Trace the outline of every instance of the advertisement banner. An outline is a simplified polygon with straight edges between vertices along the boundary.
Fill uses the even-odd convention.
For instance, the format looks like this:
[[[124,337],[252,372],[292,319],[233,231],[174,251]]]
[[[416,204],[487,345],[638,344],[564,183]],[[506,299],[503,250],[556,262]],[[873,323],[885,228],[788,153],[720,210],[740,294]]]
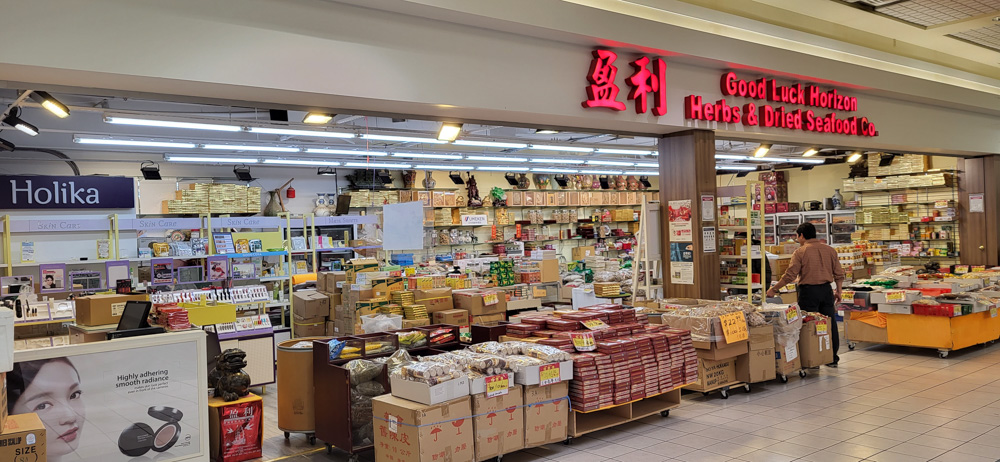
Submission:
[[[134,194],[135,181],[132,177],[78,176],[65,177],[59,176],[0,176],[0,209],[113,209],[117,208],[128,209],[134,208]]]
[[[107,462],[184,460],[202,454],[201,406],[206,402],[204,391],[199,391],[199,367],[198,342],[193,341],[130,348],[17,362],[13,371],[7,374],[9,414],[36,413],[46,427],[47,461],[52,462]],[[72,348],[59,348],[60,353],[72,352]],[[128,343],[148,342],[129,339]]]

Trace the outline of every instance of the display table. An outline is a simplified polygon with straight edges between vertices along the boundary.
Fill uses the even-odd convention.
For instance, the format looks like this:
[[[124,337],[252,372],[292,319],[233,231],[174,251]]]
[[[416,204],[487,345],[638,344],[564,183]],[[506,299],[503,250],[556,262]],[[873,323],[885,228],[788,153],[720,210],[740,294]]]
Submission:
[[[974,345],[987,343],[1000,338],[1000,316],[992,317],[990,312],[986,311],[954,317],[930,316],[907,314],[886,314],[886,328],[882,329],[853,319],[848,321],[845,336],[850,343],[849,348],[854,349],[854,342],[865,342],[938,349],[941,357],[946,357],[950,351],[962,349]]]
[[[220,398],[211,398],[208,403],[209,413],[211,460],[221,462],[239,462],[262,457],[263,423],[262,398],[251,393],[237,401],[227,402]]]

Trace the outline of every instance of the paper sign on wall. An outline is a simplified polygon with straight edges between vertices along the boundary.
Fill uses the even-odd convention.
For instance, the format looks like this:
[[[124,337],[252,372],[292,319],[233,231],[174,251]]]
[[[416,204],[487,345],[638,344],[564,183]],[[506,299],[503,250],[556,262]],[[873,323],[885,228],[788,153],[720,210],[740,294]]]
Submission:
[[[726,343],[732,343],[748,339],[748,329],[745,314],[741,311],[719,315]]]
[[[692,242],[692,218],[691,199],[684,200],[676,200],[668,202],[670,242]]]
[[[977,194],[969,194],[969,211],[976,213],[984,213],[984,194],[979,193]]]
[[[701,197],[701,217],[703,222],[715,222],[715,197],[710,194],[702,194]]]
[[[703,227],[703,253],[711,253],[716,251],[716,232],[715,227]]]

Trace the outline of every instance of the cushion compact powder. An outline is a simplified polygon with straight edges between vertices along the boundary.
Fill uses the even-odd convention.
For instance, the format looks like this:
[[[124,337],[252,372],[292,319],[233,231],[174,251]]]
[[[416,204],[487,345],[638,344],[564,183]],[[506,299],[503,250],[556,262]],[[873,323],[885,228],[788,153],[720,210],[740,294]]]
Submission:
[[[169,407],[150,407],[147,412],[149,416],[167,422],[154,432],[150,426],[144,423],[135,423],[122,432],[119,439],[119,448],[122,453],[129,456],[136,457],[144,455],[151,449],[157,452],[163,452],[171,448],[178,440],[181,430],[179,423],[183,416],[179,410]]]

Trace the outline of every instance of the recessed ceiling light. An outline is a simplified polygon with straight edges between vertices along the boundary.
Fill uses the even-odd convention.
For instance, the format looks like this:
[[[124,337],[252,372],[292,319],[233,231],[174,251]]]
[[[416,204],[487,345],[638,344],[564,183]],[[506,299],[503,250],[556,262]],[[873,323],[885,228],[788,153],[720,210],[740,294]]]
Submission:
[[[818,149],[814,148],[809,148],[801,155],[804,157],[809,157],[813,156],[819,152]]]
[[[559,130],[549,129],[536,129],[534,134],[557,134],[561,132]]]
[[[386,135],[379,135],[365,134],[360,136],[361,138],[371,140],[377,141],[398,142],[419,143],[441,144],[445,144],[448,142],[432,138],[413,137]]]
[[[462,124],[448,123],[443,123],[440,128],[437,137],[438,140],[447,141],[452,141],[456,140],[460,133],[462,128]]]
[[[310,112],[306,114],[303,120],[303,123],[312,124],[325,124],[330,122],[333,118],[333,114],[322,113]]]
[[[848,163],[853,163],[860,159],[862,157],[862,153],[860,152],[853,152],[847,160]]]
[[[754,157],[762,157],[766,156],[772,145],[768,144],[761,144],[756,150],[754,153]]]

